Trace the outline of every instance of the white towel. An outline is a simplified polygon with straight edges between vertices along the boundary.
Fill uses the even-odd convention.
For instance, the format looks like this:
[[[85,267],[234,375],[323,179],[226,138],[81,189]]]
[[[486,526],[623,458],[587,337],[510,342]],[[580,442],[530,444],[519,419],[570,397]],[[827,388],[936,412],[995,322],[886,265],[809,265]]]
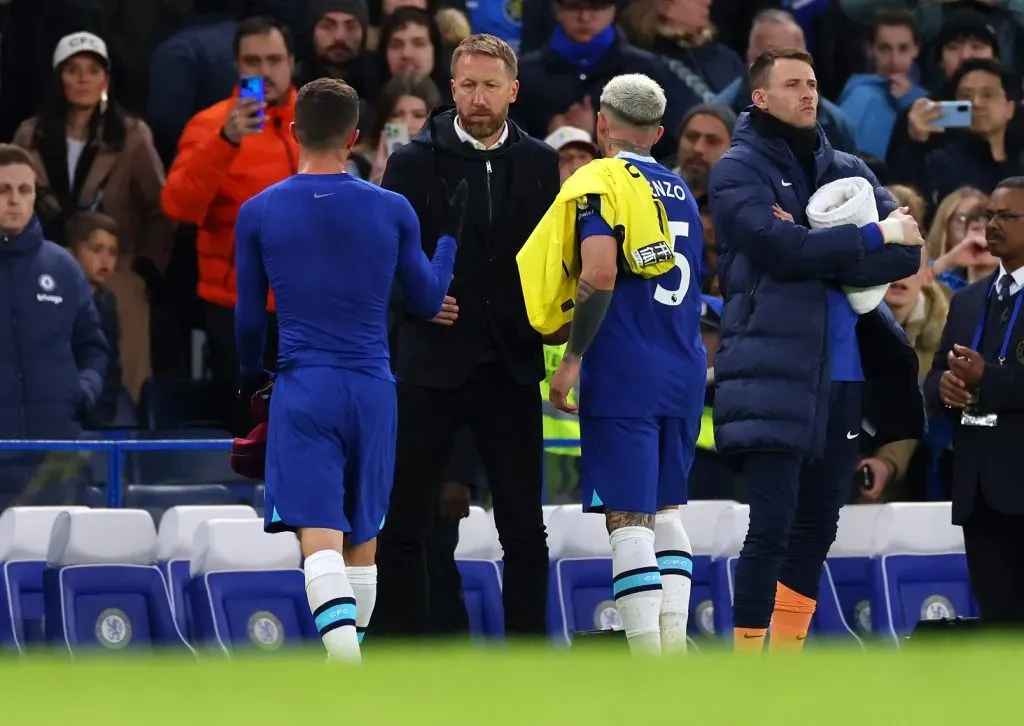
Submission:
[[[872,222],[879,222],[879,215],[875,200],[873,185],[864,177],[851,177],[834,181],[818,189],[808,202],[806,213],[812,229],[827,228],[844,224],[854,224],[859,227]],[[842,287],[853,310],[859,315],[873,311],[882,301],[889,287],[888,284],[867,288]]]

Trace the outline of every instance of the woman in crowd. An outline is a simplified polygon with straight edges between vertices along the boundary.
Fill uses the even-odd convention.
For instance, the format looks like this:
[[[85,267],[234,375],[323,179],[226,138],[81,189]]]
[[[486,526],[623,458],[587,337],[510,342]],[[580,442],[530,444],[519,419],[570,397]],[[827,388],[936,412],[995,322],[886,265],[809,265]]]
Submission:
[[[987,202],[987,196],[975,188],[963,187],[949,194],[939,205],[927,238],[927,247],[932,259],[931,274],[948,289],[948,297],[965,286],[992,273],[998,265],[998,260],[989,253],[985,233],[986,221],[982,213]]]
[[[378,185],[386,166],[389,150],[385,131],[387,124],[403,124],[406,128],[410,139],[419,133],[426,121],[430,110],[440,103],[440,95],[434,82],[428,77],[423,77],[410,73],[403,73],[393,77],[384,85],[378,97],[372,125],[364,143],[360,144],[352,158],[356,173]]]
[[[13,142],[29,151],[39,170],[37,210],[47,238],[63,244],[66,223],[77,211],[100,211],[114,218],[119,230],[120,255],[117,272],[106,281],[117,299],[121,336],[120,344],[124,386],[137,401],[143,381],[150,376],[150,344],[148,291],[156,284],[169,262],[173,247],[173,225],[161,214],[160,197],[165,172],[153,144],[151,132],[142,120],[126,115],[111,96],[109,56],[105,42],[91,33],[79,32],[62,38],[54,51],[52,83],[39,114],[21,124]]]

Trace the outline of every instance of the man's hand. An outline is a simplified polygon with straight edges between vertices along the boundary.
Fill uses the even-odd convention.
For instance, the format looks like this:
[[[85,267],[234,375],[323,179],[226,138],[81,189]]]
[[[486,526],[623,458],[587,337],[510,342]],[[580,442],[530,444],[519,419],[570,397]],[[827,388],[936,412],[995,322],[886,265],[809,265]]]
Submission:
[[[981,382],[985,369],[985,361],[979,353],[965,346],[954,345],[953,350],[948,355],[948,367],[955,377],[962,381],[966,388],[971,391],[975,390]]]
[[[466,485],[454,482],[445,482],[441,487],[438,503],[438,512],[440,517],[445,520],[456,521],[469,516],[471,489]]]
[[[582,129],[593,135],[596,127],[596,114],[594,110],[589,96],[585,96],[581,102],[574,103],[568,108],[563,117],[567,125]]]
[[[879,227],[882,232],[885,244],[898,244],[908,246],[923,246],[924,240],[917,222],[908,212],[908,207],[900,207],[890,213],[886,219],[879,223]]]
[[[262,129],[263,120],[259,115],[267,106],[251,98],[243,99],[239,98],[235,103],[227,118],[223,128],[223,134],[231,143],[237,146],[241,144],[242,139],[246,136],[257,133]]]
[[[772,208],[775,219],[782,221],[786,221],[790,223],[795,223],[794,217],[777,204],[774,204]]]
[[[933,123],[942,116],[942,111],[937,103],[927,98],[920,98],[913,103],[908,114],[908,135],[913,141],[925,144],[933,133],[941,133],[945,130]]]
[[[889,76],[890,84],[890,92],[894,98],[899,99],[906,95],[912,89],[913,85],[907,73],[900,73]]]
[[[578,380],[580,371],[580,359],[567,354],[563,359],[551,380],[549,388],[549,401],[558,409],[566,413],[578,414],[578,406],[568,402],[568,395]]]
[[[941,375],[939,383],[939,393],[940,399],[947,408],[954,409],[963,409],[972,402],[972,394],[966,387],[965,383],[951,371],[947,370]]]
[[[857,466],[857,470],[867,467],[871,473],[872,485],[870,489],[860,489],[860,499],[865,502],[872,503],[877,502],[884,492],[894,473],[892,465],[882,459],[870,457],[861,460]]]
[[[446,295],[443,300],[441,310],[430,322],[441,325],[448,326],[452,326],[458,318],[459,308],[454,297]]]

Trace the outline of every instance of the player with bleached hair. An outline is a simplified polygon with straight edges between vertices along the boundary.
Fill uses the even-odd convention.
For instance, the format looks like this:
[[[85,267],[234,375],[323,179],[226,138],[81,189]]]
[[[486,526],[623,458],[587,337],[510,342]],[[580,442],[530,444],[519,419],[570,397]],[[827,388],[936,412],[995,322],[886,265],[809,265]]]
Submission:
[[[705,393],[706,357],[700,334],[702,226],[697,206],[685,181],[656,162],[650,151],[662,136],[666,97],[661,87],[646,75],[630,74],[613,78],[602,91],[596,129],[599,146],[607,159],[623,159],[631,176],[642,175],[667,212],[669,249],[662,251],[675,265],[656,277],[642,277],[620,263],[623,243],[601,213],[601,195],[589,194],[577,201],[576,234],[581,246],[581,269],[566,354],[550,384],[552,403],[560,409],[575,412],[565,397],[579,377],[583,504],[587,511],[604,512],[612,550],[615,602],[633,653],[685,652],[692,567],[692,550],[677,509],[687,501],[687,481],[694,454]],[[657,204],[651,204],[651,228],[658,230],[661,219]]]

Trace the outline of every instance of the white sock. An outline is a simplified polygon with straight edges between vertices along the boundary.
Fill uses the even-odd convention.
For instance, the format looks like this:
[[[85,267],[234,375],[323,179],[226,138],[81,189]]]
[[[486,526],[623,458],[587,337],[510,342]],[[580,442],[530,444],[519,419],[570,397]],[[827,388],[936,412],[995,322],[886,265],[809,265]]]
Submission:
[[[665,653],[685,652],[687,645],[687,624],[692,582],[692,548],[680,518],[678,510],[657,511],[654,530],[656,555],[661,575],[663,593],[660,618],[660,627],[662,648]]]
[[[377,567],[375,565],[363,567],[348,566],[347,571],[347,576],[355,596],[357,608],[356,625],[358,640],[361,645],[374,608],[377,590]]]
[[[655,536],[653,531],[645,527],[621,527],[610,534],[614,582],[613,587],[617,609],[622,621],[631,651],[635,654],[660,654],[660,634],[659,617],[661,608],[662,592],[661,579],[654,548]]]
[[[342,554],[333,550],[321,550],[306,558],[304,565],[307,599],[330,660],[360,661],[360,652],[356,629],[357,609],[355,596],[346,574],[346,568]]]

